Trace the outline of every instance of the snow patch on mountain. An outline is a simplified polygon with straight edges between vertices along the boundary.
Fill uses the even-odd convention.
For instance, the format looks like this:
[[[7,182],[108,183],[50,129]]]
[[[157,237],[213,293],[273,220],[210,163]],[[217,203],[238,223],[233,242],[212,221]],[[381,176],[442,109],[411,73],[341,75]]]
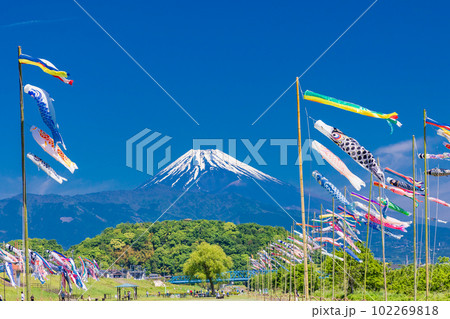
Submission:
[[[201,150],[194,150],[192,149],[183,155],[164,169],[159,172],[150,180],[139,188],[146,188],[153,185],[160,184],[170,185],[172,187],[179,187],[186,188],[206,174],[215,173],[232,173],[236,176],[237,180],[244,178],[254,179],[260,181],[274,182],[280,185],[284,183],[277,179],[254,168],[217,149]]]

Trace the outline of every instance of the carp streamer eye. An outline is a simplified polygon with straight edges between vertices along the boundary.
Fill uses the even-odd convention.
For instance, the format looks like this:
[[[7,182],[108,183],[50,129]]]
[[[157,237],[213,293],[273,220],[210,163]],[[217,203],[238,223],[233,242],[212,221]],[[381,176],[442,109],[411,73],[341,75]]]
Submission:
[[[332,138],[336,140],[342,139],[340,138],[342,137],[341,134],[334,132],[336,133],[332,133]]]

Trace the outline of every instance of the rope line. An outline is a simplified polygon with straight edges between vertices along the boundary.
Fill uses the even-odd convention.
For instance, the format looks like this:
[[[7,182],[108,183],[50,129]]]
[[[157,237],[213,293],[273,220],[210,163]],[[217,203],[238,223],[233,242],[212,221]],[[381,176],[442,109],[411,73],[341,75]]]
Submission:
[[[435,230],[433,248],[433,252],[432,263],[435,264],[436,248],[437,235],[438,225],[437,227],[438,221],[438,212],[439,206],[436,202],[435,207],[436,205],[435,224]],[[437,193],[436,198],[439,199],[440,178],[438,175],[437,186]],[[436,267],[432,267],[430,278],[430,284],[432,281],[434,269]],[[438,167],[439,169],[439,164]]]
[[[318,58],[316,58],[298,78],[301,79],[319,60],[338,42],[356,23],[375,5],[378,1],[379,0],[375,0],[351,25],[330,45],[329,45],[327,49],[320,54]],[[275,99],[255,121],[251,124],[252,126],[258,122],[260,118],[266,114],[285,94],[289,91],[296,82],[295,80],[282,94]],[[302,94],[303,96],[303,91]]]
[[[176,198],[160,216],[144,231],[140,234],[138,238],[132,242],[113,263],[108,267],[104,273],[104,274],[112,268],[122,257],[130,248],[132,248],[135,243],[141,239],[143,235],[149,232],[150,228],[172,208],[178,201],[180,199],[188,192],[193,185],[197,185],[198,181],[201,179],[202,175],[200,175],[196,182],[191,184],[183,193]],[[78,300],[91,288],[95,285],[96,281],[91,285],[89,286],[77,300]]]
[[[75,0],[73,0],[76,5],[99,27],[125,54],[152,80],[174,103],[198,125],[200,125],[186,109],[166,90],[147,70],[116,40],[113,36],[109,34],[97,20],[83,7]]]

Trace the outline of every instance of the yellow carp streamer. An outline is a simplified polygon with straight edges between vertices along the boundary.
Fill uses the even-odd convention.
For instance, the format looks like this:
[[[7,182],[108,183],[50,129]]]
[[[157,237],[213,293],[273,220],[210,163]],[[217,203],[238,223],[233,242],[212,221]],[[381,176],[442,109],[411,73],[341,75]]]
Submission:
[[[302,97],[306,100],[312,101],[327,105],[333,106],[344,110],[371,117],[376,118],[385,119],[392,128],[392,124],[394,124],[401,128],[402,124],[398,120],[398,114],[394,112],[395,113],[386,114],[370,110],[359,105],[337,99],[323,95],[307,90]]]

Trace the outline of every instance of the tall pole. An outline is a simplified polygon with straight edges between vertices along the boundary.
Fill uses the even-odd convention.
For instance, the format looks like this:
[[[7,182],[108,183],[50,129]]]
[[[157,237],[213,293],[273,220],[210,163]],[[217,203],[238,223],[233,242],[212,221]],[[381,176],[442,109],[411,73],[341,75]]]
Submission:
[[[257,285],[256,274],[254,273],[257,273],[257,268],[253,274],[252,272],[252,277],[253,289],[255,297],[256,297],[257,293]]]
[[[315,275],[314,267],[312,266],[316,266],[314,260],[311,264],[311,294],[314,294],[314,296],[316,292],[315,285],[315,278],[314,273]],[[314,227],[316,223],[316,211],[314,211],[313,220],[312,224],[313,224]],[[312,231],[311,229],[311,233],[312,234]],[[311,235],[311,237],[313,236]],[[316,277],[317,279],[317,276]]]
[[[274,287],[275,300],[277,300],[277,289],[278,273],[278,267],[274,266],[276,267],[275,278],[275,284],[274,282],[275,289]]]
[[[250,272],[249,276],[250,280],[250,291],[252,296],[253,294],[256,299],[256,293],[257,289],[256,284],[256,275],[255,275],[257,272],[259,270],[252,265],[250,267]]]
[[[6,283],[6,264],[5,266],[3,280],[4,291],[3,296],[3,301],[6,301],[6,285],[5,287]],[[5,242],[3,242],[3,244],[2,248],[5,248]]]
[[[386,302],[388,298],[387,295],[387,279],[386,268],[385,247],[385,243],[384,222],[384,218],[382,210],[381,197],[381,186],[380,183],[378,187],[379,191],[379,202],[380,214],[382,243],[382,253],[383,269],[384,289],[384,294],[385,300]],[[378,166],[380,166],[380,162],[378,158]]]
[[[285,279],[284,292],[285,296],[287,293],[287,271],[286,269],[285,275]]]
[[[262,292],[264,300],[265,302],[265,274],[268,267],[266,266],[268,265],[265,265],[265,269],[263,271],[261,278],[262,288]]]
[[[297,76],[296,80],[297,94],[297,108],[298,130],[298,142],[299,164],[300,183],[301,203],[302,216],[303,230],[303,251],[304,259],[303,257],[304,271],[304,290],[305,300],[309,300],[308,277],[308,269],[307,238],[306,229],[305,222],[306,224],[305,207],[304,197],[303,176],[302,149],[301,144],[301,134],[300,111],[300,102],[299,83],[299,79]]]
[[[426,301],[428,301],[429,291],[429,251],[428,244],[429,246],[428,239],[428,193],[427,170],[427,159],[426,136],[426,120],[427,114],[425,108],[424,111],[424,159],[425,191],[425,241],[426,275]]]
[[[343,254],[344,261],[343,262],[343,282],[344,296],[344,300],[348,299],[347,298],[347,293],[346,274],[346,253],[345,249],[346,245],[346,220],[345,218],[346,214],[344,210],[343,217],[344,215],[343,224],[343,231],[344,235],[343,246],[344,249]],[[346,185],[344,188],[344,194],[346,200]]]
[[[271,297],[271,275],[272,265],[270,259],[268,259],[269,266],[268,283],[268,289],[269,301]],[[269,251],[268,248],[268,246],[266,246],[267,252]]]
[[[365,262],[364,281],[363,300],[365,300],[367,283],[367,277],[368,257],[369,253],[370,223],[370,214],[372,195],[373,175],[371,172],[370,181],[370,188],[369,199],[367,221],[367,228],[366,247]]]
[[[296,293],[297,291],[296,286],[297,288],[296,281],[296,263],[294,259],[293,272],[293,282],[294,290],[293,288],[294,296],[294,301],[296,298]],[[294,232],[295,222],[293,222],[292,227],[291,235],[293,239],[294,237]],[[294,257],[295,256],[294,251],[294,242],[292,245],[291,253]]]
[[[259,296],[261,294],[261,290],[260,277],[262,270],[259,270],[258,273],[256,281],[257,287],[257,295],[259,292]]]
[[[261,271],[261,273],[259,275],[259,292],[260,296],[262,293],[264,296],[264,281],[262,277],[263,277],[264,273],[264,267]]]
[[[413,229],[414,236],[413,234],[414,260],[414,301],[417,301],[417,249],[416,245],[417,241],[416,226],[416,198],[415,194],[416,188],[416,183],[415,156],[415,137],[413,134],[412,143],[412,155],[413,177],[413,223],[414,231]]]
[[[26,182],[25,159],[25,148],[24,125],[24,111],[23,92],[22,69],[21,64],[22,63],[18,62],[19,75],[20,95],[20,111],[21,133],[21,144],[22,166],[22,180],[23,220],[24,251],[25,269],[25,298],[27,301],[30,300],[30,289],[29,285],[30,281],[29,270],[29,262],[28,233],[27,203],[26,198]],[[22,51],[20,45],[18,48],[18,56],[20,56]]]
[[[334,220],[335,206],[335,200],[336,199],[332,198],[332,208],[333,212],[332,221],[333,241],[333,256],[332,275],[332,300],[334,300],[335,296],[335,244],[334,246],[335,240],[335,227],[334,223],[335,219]]]
[[[320,282],[321,286],[321,300],[325,299],[324,298],[323,275],[324,277],[323,270],[323,264],[322,247],[320,250],[320,260],[321,278]],[[322,219],[321,217],[320,227],[320,235],[322,241],[323,235],[323,224]],[[322,217],[323,211],[323,206],[321,203],[320,213],[321,211],[321,215]]]
[[[271,258],[268,258],[269,264],[270,265],[269,270],[270,270],[269,275],[269,297],[272,298],[271,296],[273,295],[272,277],[272,263],[270,259]],[[267,253],[268,257],[270,257],[269,252],[269,243],[267,246]]]
[[[250,261],[248,258],[247,263],[247,276],[248,280],[247,285],[248,292],[248,296],[250,296],[251,292],[251,284],[250,267]]]
[[[292,262],[293,264],[292,253],[290,256],[289,274],[289,301],[291,300],[292,288],[292,269],[293,267]],[[288,250],[288,247],[285,248]],[[288,235],[289,237],[289,233],[287,233]],[[291,228],[292,230],[292,225]],[[291,250],[290,252],[292,252]]]

